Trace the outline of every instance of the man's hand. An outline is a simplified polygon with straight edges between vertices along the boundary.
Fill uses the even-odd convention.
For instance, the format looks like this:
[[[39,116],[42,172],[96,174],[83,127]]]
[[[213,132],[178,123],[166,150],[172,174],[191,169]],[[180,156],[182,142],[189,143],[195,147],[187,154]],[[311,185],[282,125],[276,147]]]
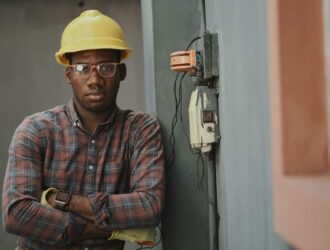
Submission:
[[[109,240],[113,240],[117,239],[137,243],[141,245],[153,246],[156,242],[156,229],[154,228],[138,228],[136,229],[116,230],[114,231],[109,239]]]
[[[50,204],[52,199],[54,202],[55,203],[55,197],[56,192],[58,192],[58,190],[54,188],[50,188],[42,192],[41,200],[41,204],[46,206],[50,208],[54,208],[55,206],[55,204]],[[52,198],[49,196],[54,196],[53,198]]]
[[[56,192],[51,192],[48,196],[47,194],[46,200],[49,205],[54,208],[55,208],[56,204],[55,203]]]

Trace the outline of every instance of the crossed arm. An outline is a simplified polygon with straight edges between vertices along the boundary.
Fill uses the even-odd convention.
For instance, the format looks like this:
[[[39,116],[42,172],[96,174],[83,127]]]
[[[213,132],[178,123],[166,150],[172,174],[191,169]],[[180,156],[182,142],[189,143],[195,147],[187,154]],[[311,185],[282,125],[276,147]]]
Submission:
[[[92,207],[88,198],[80,195],[72,194],[70,199],[68,203],[65,207],[65,211],[74,213],[88,220],[87,221],[84,229],[79,239],[80,240],[99,238],[107,239],[111,236],[112,232],[106,231],[108,230],[101,229],[95,225],[95,216]],[[55,200],[56,192],[51,192],[45,198],[49,205],[54,208],[56,207]]]
[[[153,157],[148,160],[141,160],[137,155],[132,157],[134,166],[138,166],[139,172],[130,177],[131,189],[129,193],[121,194],[109,194],[98,192],[85,196],[74,194],[64,212],[56,209],[50,209],[40,204],[40,198],[44,187],[42,186],[44,162],[41,148],[43,141],[42,136],[44,132],[40,126],[34,126],[32,119],[27,119],[17,130],[12,141],[9,152],[9,157],[3,191],[3,221],[7,231],[45,244],[54,245],[66,245],[86,239],[102,238],[107,239],[113,230],[144,227],[154,227],[158,225],[162,203],[164,182],[163,177],[163,165],[161,140],[159,136],[155,138],[154,143],[159,149],[151,151],[143,141],[140,146],[147,154],[151,153]],[[160,133],[156,126],[153,133],[145,135],[146,140]],[[54,197],[50,196],[48,201],[52,204]],[[136,151],[136,154],[143,152]]]

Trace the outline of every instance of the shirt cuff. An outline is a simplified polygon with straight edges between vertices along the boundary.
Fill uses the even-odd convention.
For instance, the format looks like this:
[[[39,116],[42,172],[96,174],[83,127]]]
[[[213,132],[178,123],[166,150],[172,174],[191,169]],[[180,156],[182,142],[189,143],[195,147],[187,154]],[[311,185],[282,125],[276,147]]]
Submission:
[[[102,193],[95,193],[88,196],[95,216],[95,224],[104,229],[111,230],[110,225],[111,215],[108,206],[109,201],[108,196]]]

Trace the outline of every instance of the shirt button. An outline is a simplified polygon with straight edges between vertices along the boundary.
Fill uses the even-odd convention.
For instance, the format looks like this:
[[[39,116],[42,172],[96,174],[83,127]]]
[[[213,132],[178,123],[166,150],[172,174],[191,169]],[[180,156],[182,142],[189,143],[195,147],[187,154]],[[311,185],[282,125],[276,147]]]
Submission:
[[[94,166],[93,165],[89,165],[89,169],[92,170],[94,169]]]
[[[95,140],[91,140],[91,143],[94,144],[95,142]]]

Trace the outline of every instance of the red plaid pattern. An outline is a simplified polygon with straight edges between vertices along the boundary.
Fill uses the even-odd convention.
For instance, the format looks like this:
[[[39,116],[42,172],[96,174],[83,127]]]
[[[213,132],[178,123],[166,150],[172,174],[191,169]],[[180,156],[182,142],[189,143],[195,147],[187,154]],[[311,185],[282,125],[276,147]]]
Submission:
[[[84,228],[86,220],[72,213],[47,208],[39,203],[42,190],[52,187],[78,194],[88,196],[96,216],[96,225],[108,231],[119,229],[143,227],[153,227],[159,224],[161,211],[164,195],[164,169],[163,148],[159,123],[151,116],[141,112],[123,111],[117,108],[105,123],[99,125],[96,131],[92,134],[83,129],[74,108],[73,99],[68,104],[27,117],[16,130],[9,151],[9,157],[3,189],[3,219],[7,231],[21,236],[18,241],[18,249],[61,249],[65,246],[69,249],[123,249],[123,242],[102,240],[79,242],[77,240]]]

